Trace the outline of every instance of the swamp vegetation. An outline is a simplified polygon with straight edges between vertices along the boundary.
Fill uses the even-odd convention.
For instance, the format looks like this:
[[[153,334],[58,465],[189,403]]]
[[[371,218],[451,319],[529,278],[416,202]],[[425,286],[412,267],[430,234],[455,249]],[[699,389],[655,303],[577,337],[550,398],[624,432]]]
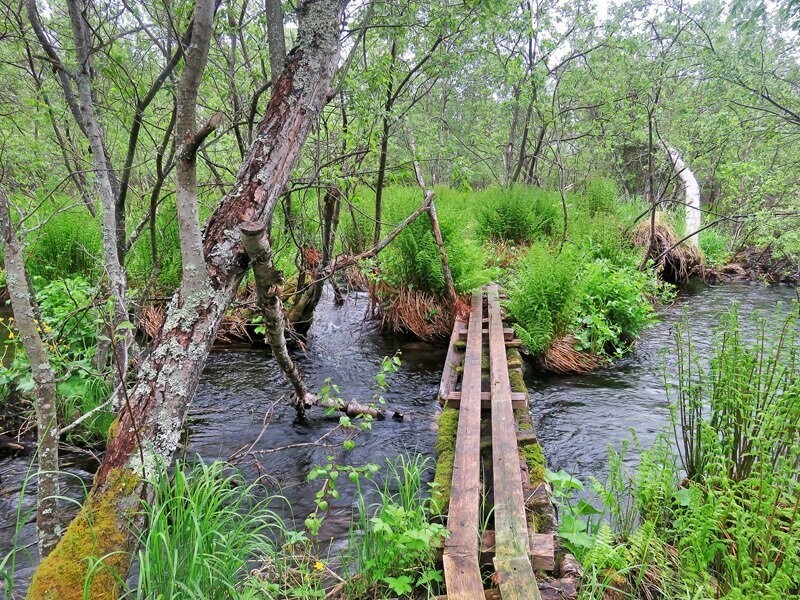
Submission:
[[[432,598],[445,594],[441,564],[459,411],[435,404],[435,387],[444,359],[442,345],[475,289],[497,282],[516,345],[507,355],[512,387],[532,400],[516,419],[537,438],[523,449],[527,472],[557,508],[557,557],[574,556],[579,598],[784,598],[800,595],[800,373],[796,284],[800,274],[800,157],[797,152],[800,20],[799,2],[577,2],[368,0],[129,2],[3,0],[0,39],[0,225],[3,265],[0,275],[0,504],[0,587],[5,598]],[[637,368],[659,373],[656,391],[632,378],[626,393],[622,381]],[[766,298],[758,312],[743,310],[753,289]],[[725,302],[710,313],[715,293]]]

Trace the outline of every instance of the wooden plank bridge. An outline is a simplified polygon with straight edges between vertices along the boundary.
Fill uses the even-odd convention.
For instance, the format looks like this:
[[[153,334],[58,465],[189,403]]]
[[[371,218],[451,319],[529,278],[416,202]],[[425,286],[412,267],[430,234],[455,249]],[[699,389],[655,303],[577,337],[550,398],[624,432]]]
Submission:
[[[552,526],[549,533],[539,533],[530,501],[537,493],[532,489],[523,446],[537,442],[532,428],[526,391],[512,390],[509,374],[508,348],[520,345],[512,330],[504,327],[498,287],[493,285],[472,295],[469,315],[457,319],[452,333],[439,393],[440,402],[446,407],[458,409],[447,526],[450,534],[445,543],[443,559],[447,599],[483,599],[487,597],[533,600],[542,599],[534,571],[552,570],[554,566]]]

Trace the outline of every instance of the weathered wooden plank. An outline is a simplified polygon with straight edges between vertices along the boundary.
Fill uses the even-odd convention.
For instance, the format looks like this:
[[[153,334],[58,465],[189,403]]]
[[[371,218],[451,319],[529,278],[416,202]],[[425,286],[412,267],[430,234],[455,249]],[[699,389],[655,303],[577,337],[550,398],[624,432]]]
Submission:
[[[458,367],[462,366],[463,354],[456,347],[456,343],[460,338],[460,334],[462,330],[466,330],[467,324],[465,317],[457,317],[451,335],[450,342],[445,360],[439,391],[439,396],[440,402],[444,402],[445,398],[454,390],[458,377]]]
[[[554,570],[555,566],[555,551],[554,534],[549,534],[529,533],[529,554],[533,568],[550,571]],[[483,564],[487,562],[486,557],[495,553],[495,532],[492,530],[486,530],[483,534],[481,542],[481,552]]]
[[[541,598],[528,554],[529,550],[529,541],[520,469],[520,458],[515,436],[507,434],[517,428],[512,405],[502,318],[497,286],[493,285],[488,288],[490,388],[492,397],[492,437],[494,513],[496,542],[494,563],[501,594],[504,600],[537,600]]]
[[[513,341],[513,335],[514,333],[512,328],[504,328],[503,331],[504,339],[509,342]],[[460,331],[460,335],[461,339],[466,339],[468,334],[468,330],[464,329]],[[490,332],[485,327],[482,331],[483,334],[486,335]]]
[[[445,404],[449,407],[457,408],[460,406],[462,394],[460,391],[451,392],[444,397],[440,397],[440,403]],[[514,409],[527,408],[529,399],[528,395],[523,392],[512,392],[512,406]],[[491,395],[488,391],[481,394],[481,408],[487,410],[491,408]]]
[[[481,494],[480,469],[480,425],[481,371],[483,299],[482,293],[476,292],[472,297],[467,343],[462,380],[462,387],[448,518],[448,528],[450,535],[445,543],[443,559],[446,586],[449,599],[470,600],[483,597],[483,587],[478,558],[479,551],[480,527],[479,511]]]
[[[538,437],[533,430],[517,431],[517,445],[520,447],[538,443],[539,442]],[[488,448],[492,446],[491,438],[487,436],[481,438],[481,448]]]

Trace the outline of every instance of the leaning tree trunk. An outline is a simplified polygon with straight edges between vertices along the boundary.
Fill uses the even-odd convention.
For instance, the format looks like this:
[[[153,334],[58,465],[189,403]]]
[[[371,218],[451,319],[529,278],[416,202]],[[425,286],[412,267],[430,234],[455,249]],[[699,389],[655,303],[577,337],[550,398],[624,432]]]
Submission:
[[[11,220],[8,199],[4,191],[0,188],[0,230],[8,290],[18,332],[30,364],[35,386],[35,406],[38,441],[38,458],[37,513],[36,522],[40,555],[45,557],[56,546],[61,534],[60,514],[57,501],[60,494],[58,478],[59,464],[58,450],[59,436],[56,401],[56,379],[49,360],[44,342],[39,333],[38,314],[35,297],[31,291],[20,246]]]
[[[239,225],[246,220],[265,224],[271,216],[299,155],[312,123],[317,119],[327,100],[338,57],[340,20],[347,0],[306,0],[299,8],[298,43],[289,56],[254,141],[238,173],[233,189],[226,195],[208,223],[203,242],[208,278],[205,288],[188,295],[173,295],[161,330],[130,391],[119,390],[122,407],[115,422],[101,466],[95,476],[93,488],[81,512],[70,525],[58,546],[38,567],[28,593],[29,598],[83,599],[89,565],[93,565],[92,579],[86,586],[90,598],[116,598],[129,568],[136,542],[135,530],[146,527],[139,500],[149,497],[148,481],[160,461],[169,462],[179,440],[182,425],[218,327],[248,266],[248,258],[239,238]],[[102,559],[105,569],[92,564]]]
[[[664,145],[664,148],[667,152],[673,164],[677,176],[681,182],[684,189],[685,199],[685,236],[688,236],[687,242],[696,247],[699,245],[699,232],[701,228],[700,189],[697,179],[691,170],[686,164],[678,151],[673,148]]]

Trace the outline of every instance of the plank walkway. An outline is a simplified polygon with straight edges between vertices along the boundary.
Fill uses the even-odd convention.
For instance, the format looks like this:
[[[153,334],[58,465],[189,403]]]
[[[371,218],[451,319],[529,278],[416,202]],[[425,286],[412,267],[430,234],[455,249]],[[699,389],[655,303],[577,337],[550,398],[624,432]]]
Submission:
[[[518,446],[531,442],[531,434],[519,431],[514,411],[528,406],[528,394],[511,391],[506,348],[519,345],[512,330],[504,327],[498,287],[494,285],[472,295],[469,317],[456,320],[439,390],[439,402],[459,410],[447,526],[450,534],[445,543],[443,559],[447,599],[484,600],[486,582],[495,583],[503,600],[537,600],[541,597],[533,569],[553,569],[553,535],[529,532],[522,478],[526,472]],[[481,567],[491,556],[494,573],[481,572]]]

